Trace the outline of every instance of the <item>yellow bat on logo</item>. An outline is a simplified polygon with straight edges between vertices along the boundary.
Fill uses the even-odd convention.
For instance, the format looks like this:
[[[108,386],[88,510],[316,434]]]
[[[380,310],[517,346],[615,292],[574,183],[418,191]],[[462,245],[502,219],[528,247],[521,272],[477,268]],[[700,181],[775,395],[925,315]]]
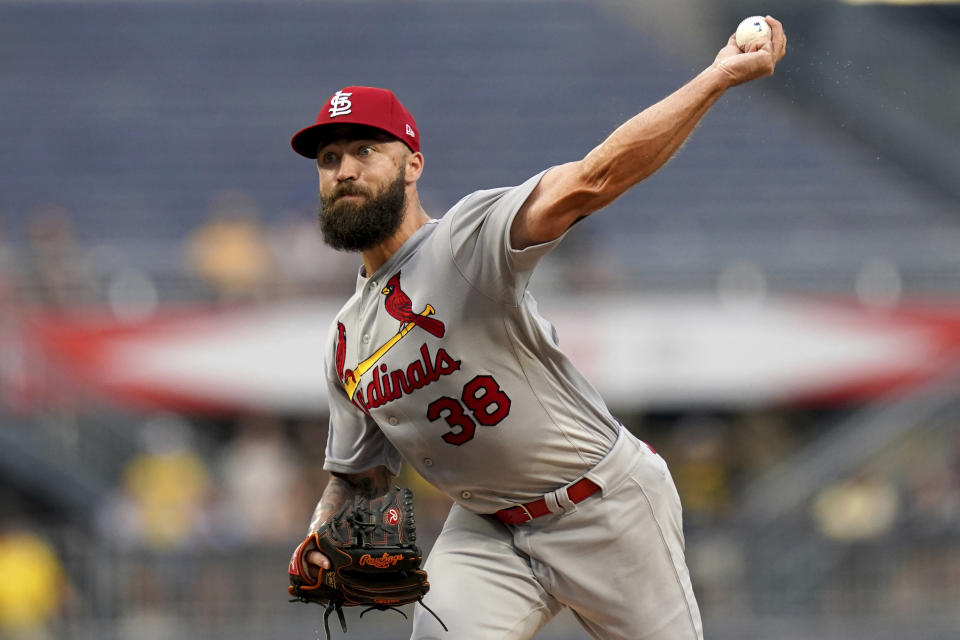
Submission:
[[[416,326],[414,322],[408,322],[403,325],[398,333],[396,334],[370,356],[359,364],[345,377],[348,378],[344,383],[344,387],[350,399],[353,400],[355,394],[362,376],[376,364],[387,352]],[[428,303],[425,309],[417,315],[429,316],[435,313],[435,309]]]

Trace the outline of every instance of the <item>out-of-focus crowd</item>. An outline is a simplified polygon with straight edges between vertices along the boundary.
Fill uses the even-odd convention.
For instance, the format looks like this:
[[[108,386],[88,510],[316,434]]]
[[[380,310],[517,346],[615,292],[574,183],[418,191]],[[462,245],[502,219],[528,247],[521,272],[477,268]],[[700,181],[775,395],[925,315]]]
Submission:
[[[326,480],[317,463],[322,460],[326,428],[314,422],[299,422],[291,426],[271,416],[246,416],[237,420],[223,441],[200,444],[200,430],[176,414],[162,414],[149,418],[142,426],[140,451],[130,458],[98,518],[98,528],[104,538],[123,548],[146,548],[159,551],[201,547],[223,548],[261,544],[287,543],[305,531],[305,519]]]
[[[284,297],[337,294],[352,290],[358,261],[346,258],[323,244],[312,212],[294,211],[267,223],[255,200],[242,191],[225,191],[215,195],[203,220],[184,238],[118,240],[99,238],[78,230],[69,210],[57,204],[38,206],[29,212],[16,239],[12,227],[0,214],[0,302],[68,311],[80,307],[107,306],[121,313],[129,309],[150,312],[159,297],[166,300],[198,299],[228,303],[265,301]]]
[[[151,415],[130,426],[136,449],[123,462],[97,506],[90,525],[69,522],[57,523],[55,515],[20,509],[15,501],[4,504],[0,527],[0,638],[32,639],[57,637],[66,621],[106,615],[137,627],[137,637],[173,637],[172,625],[238,616],[238,601],[254,607],[285,600],[284,558],[303,536],[328,474],[321,469],[327,426],[321,419],[285,418],[265,414],[198,420],[167,412]],[[415,488],[420,539],[428,544],[438,531],[450,501],[406,470],[398,482]]]
[[[241,415],[215,419],[166,413],[146,416],[129,427],[133,453],[121,461],[86,530],[39,515],[0,493],[0,636],[21,640],[55,637],[64,617],[128,617],[139,638],[153,628],[159,637],[171,637],[170,620],[184,620],[187,603],[207,618],[236,616],[236,601],[224,597],[225,586],[246,579],[247,603],[271,600],[283,592],[282,556],[301,538],[326,477],[321,467],[326,436],[326,416]],[[142,318],[167,301],[200,300],[213,304],[264,303],[287,297],[349,294],[354,285],[356,262],[323,246],[311,214],[290,215],[285,224],[264,225],[253,201],[243,193],[229,192],[215,197],[208,216],[155,271],[114,257],[94,240],[78,234],[67,211],[55,206],[38,208],[29,218],[22,243],[0,235],[0,404],[8,411],[20,410],[13,393],[21,366],[15,336],[19,310],[67,313],[77,309],[108,308],[121,319]],[[810,435],[805,417],[787,409],[749,410],[739,415],[686,413],[669,416],[621,416],[626,424],[655,447],[669,462],[683,503],[691,566],[705,611],[713,605],[730,608],[735,593],[747,599],[754,565],[746,535],[737,528],[743,490],[799,448]],[[880,462],[854,471],[823,488],[798,517],[798,537],[845,550],[893,541],[902,554],[882,581],[889,585],[882,603],[909,606],[918,593],[960,594],[960,550],[950,546],[933,565],[922,555],[929,545],[899,545],[898,540],[923,535],[939,540],[960,533],[960,426],[952,431],[902,445]],[[451,501],[408,472],[398,481],[415,489],[422,543],[428,547],[440,526]],[[844,589],[862,567],[825,578],[820,590],[824,608],[836,607],[835,589]],[[265,561],[227,568],[215,558],[258,557],[266,549]],[[110,611],[105,602],[120,602],[125,612]],[[43,418],[34,421],[31,428],[46,429]],[[214,558],[197,569],[198,558]]]
[[[114,490],[98,515],[98,528],[103,538],[122,548],[145,548],[158,552],[196,548],[230,549],[257,546],[288,545],[301,539],[328,475],[322,468],[327,429],[327,423],[310,419],[285,419],[265,414],[238,416],[212,428],[169,412],[148,417],[140,427],[140,450],[126,462]],[[417,477],[406,473],[402,481],[415,486],[422,515],[421,527],[428,535],[449,502]],[[427,503],[437,500],[442,512]],[[220,436],[203,435],[212,431]]]
[[[291,417],[271,415],[189,416],[163,412],[129,424],[130,454],[108,478],[109,485],[87,524],[65,521],[11,489],[0,492],[0,638],[32,639],[59,636],[61,619],[103,614],[105,595],[157,621],[160,609],[191,599],[209,604],[210,595],[224,589],[213,580],[236,581],[238,577],[209,566],[207,578],[189,585],[161,559],[197,554],[243,554],[259,549],[289,549],[301,539],[326,478],[321,468],[326,431],[325,416]],[[206,217],[180,242],[164,241],[147,246],[146,253],[162,251],[166,254],[130,256],[123,248],[82,233],[66,208],[54,204],[35,207],[24,221],[22,237],[15,237],[0,218],[0,428],[49,430],[54,442],[65,438],[60,423],[75,423],[66,439],[75,445],[97,414],[71,404],[52,406],[23,401],[29,394],[23,371],[31,366],[17,329],[35,313],[50,315],[109,311],[120,321],[144,320],[165,303],[255,304],[288,298],[346,294],[353,288],[357,262],[324,246],[311,212],[290,213],[277,223],[265,224],[254,200],[241,191],[215,194]],[[403,481],[417,487],[426,536],[449,503],[415,476]],[[281,563],[271,562],[260,579],[283,594]],[[129,565],[112,571],[95,569],[96,580],[82,571],[107,560]],[[138,638],[151,626],[140,625]]]
[[[177,630],[170,625],[236,618],[237,588],[252,609],[282,600],[284,557],[302,536],[327,476],[321,468],[327,428],[323,419],[294,419],[252,414],[213,421],[160,412],[130,426],[137,441],[98,506],[91,530],[79,533],[75,525],[65,525],[80,537],[71,541],[47,526],[38,528],[22,517],[7,517],[0,541],[0,633],[11,638],[53,638],[64,622],[100,613],[166,638]],[[766,411],[733,416],[694,414],[650,419],[637,415],[631,426],[668,460],[683,502],[689,561],[704,612],[750,611],[767,605],[775,609],[802,596],[803,606],[822,613],[846,614],[880,609],[908,613],[935,607],[931,592],[943,602],[960,594],[960,546],[948,543],[960,534],[960,429],[916,442],[904,452],[888,454],[822,488],[801,513],[790,515],[795,529],[777,532],[785,548],[773,563],[809,554],[808,562],[774,581],[751,547],[771,545],[739,523],[743,489],[795,450],[803,436],[784,412]],[[451,502],[406,469],[399,482],[415,489],[421,545],[429,549]],[[117,601],[120,612],[102,612],[105,601]],[[800,596],[789,590],[806,581],[810,583]]]

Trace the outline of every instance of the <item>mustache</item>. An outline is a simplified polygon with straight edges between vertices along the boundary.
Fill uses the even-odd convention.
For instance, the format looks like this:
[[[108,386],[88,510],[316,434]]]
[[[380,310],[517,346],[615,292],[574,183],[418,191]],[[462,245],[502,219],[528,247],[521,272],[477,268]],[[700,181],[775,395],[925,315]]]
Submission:
[[[330,200],[334,200],[344,196],[364,196],[369,198],[371,195],[370,191],[354,184],[348,183],[344,183],[335,188],[330,197]]]

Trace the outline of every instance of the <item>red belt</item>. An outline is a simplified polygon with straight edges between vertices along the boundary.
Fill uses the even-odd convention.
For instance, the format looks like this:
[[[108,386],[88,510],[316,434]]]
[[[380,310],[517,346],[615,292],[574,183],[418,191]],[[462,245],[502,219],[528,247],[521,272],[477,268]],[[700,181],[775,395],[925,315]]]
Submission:
[[[544,498],[532,502],[500,510],[494,514],[499,520],[507,524],[520,524],[541,516],[551,513]],[[597,484],[587,478],[583,478],[567,488],[567,495],[571,502],[578,503],[596,493],[600,488]]]

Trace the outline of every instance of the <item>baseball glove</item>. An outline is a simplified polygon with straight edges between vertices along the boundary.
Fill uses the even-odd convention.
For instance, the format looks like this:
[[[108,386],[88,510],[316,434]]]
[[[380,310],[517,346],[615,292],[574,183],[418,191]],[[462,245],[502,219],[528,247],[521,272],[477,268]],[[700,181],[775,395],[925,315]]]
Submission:
[[[415,543],[416,536],[412,492],[406,488],[395,488],[384,495],[374,498],[358,496],[316,531],[309,534],[293,553],[289,566],[289,594],[296,600],[325,605],[324,628],[329,640],[329,616],[336,610],[343,632],[347,631],[342,606],[366,606],[361,615],[372,609],[393,609],[405,616],[396,606],[418,602],[437,617],[421,600],[430,588],[426,572],[421,569],[422,553]],[[319,569],[317,577],[311,579],[306,568],[306,553],[317,549],[329,559],[331,567],[327,570]]]

